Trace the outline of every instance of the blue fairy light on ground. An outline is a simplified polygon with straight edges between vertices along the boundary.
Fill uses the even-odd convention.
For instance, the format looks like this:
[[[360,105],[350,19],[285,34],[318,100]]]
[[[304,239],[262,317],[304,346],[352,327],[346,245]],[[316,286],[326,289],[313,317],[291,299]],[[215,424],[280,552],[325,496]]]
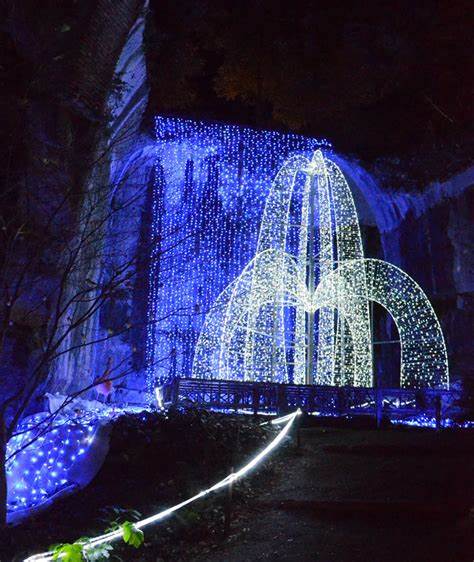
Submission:
[[[71,468],[85,455],[93,441],[98,420],[92,415],[85,414],[78,419],[56,416],[51,423],[51,416],[48,412],[27,417],[19,426],[16,434],[7,444],[7,465],[6,469],[8,493],[7,506],[10,513],[39,506],[55,494],[77,485],[70,477]]]

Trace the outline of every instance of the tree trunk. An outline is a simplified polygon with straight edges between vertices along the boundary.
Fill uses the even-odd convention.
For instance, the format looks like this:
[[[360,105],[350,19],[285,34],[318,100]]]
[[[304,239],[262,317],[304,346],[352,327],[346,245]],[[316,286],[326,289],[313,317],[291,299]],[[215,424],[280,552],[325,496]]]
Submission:
[[[4,535],[7,523],[7,489],[6,466],[6,445],[7,443],[5,422],[3,413],[0,413],[0,535]]]

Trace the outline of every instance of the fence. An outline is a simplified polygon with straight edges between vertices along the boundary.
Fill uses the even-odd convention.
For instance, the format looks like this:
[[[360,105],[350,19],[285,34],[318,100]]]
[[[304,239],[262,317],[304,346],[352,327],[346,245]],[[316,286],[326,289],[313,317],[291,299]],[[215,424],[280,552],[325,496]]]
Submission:
[[[459,414],[460,410],[456,405],[456,397],[453,391],[432,389],[400,389],[349,387],[339,387],[308,385],[301,385],[202,379],[178,378],[163,388],[165,401],[173,403],[180,401],[187,401],[209,408],[237,412],[260,413],[284,413],[299,408],[308,414],[327,416],[374,416],[378,426],[384,417],[393,420],[405,420],[423,415],[428,419],[434,420],[437,427],[441,426],[445,418]]]

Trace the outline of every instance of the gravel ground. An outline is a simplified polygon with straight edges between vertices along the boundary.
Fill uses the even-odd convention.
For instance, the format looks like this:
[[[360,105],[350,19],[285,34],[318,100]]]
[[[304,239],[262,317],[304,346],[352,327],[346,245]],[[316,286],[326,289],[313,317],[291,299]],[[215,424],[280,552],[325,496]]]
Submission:
[[[473,478],[474,458],[474,433],[436,432],[419,430],[379,430],[324,429],[314,428],[301,429],[302,445],[300,452],[290,449],[281,455],[273,477],[245,510],[237,513],[229,538],[216,543],[202,543],[201,552],[187,559],[197,562],[240,562],[261,560],[339,562],[471,562],[474,558]]]

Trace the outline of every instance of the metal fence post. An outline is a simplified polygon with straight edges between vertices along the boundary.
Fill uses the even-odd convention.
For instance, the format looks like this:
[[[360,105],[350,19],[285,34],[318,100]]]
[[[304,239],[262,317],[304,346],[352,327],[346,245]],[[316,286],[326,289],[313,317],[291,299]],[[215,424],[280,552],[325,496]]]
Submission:
[[[346,412],[346,403],[347,401],[346,392],[345,388],[341,387],[337,387],[337,399],[336,397],[337,404],[337,411],[338,415],[342,417]]]
[[[172,383],[171,390],[171,401],[174,406],[178,403],[179,395],[179,384],[180,382],[179,377],[176,377]]]
[[[439,431],[442,427],[442,402],[440,394],[437,394],[435,400],[435,410],[436,430]]]
[[[252,403],[253,413],[256,418],[258,414],[259,400],[259,393],[258,388],[256,383],[254,383],[252,390]]]
[[[376,425],[377,429],[380,429],[382,421],[383,411],[383,402],[381,389],[378,386],[375,390],[376,421]]]
[[[286,393],[284,385],[280,384],[277,387],[277,413],[281,415],[285,414],[288,410],[288,402],[287,400]]]
[[[294,421],[296,421],[296,449],[299,451],[301,448],[301,433],[300,429],[301,427],[301,420],[299,419],[297,419],[302,417],[300,416]]]

